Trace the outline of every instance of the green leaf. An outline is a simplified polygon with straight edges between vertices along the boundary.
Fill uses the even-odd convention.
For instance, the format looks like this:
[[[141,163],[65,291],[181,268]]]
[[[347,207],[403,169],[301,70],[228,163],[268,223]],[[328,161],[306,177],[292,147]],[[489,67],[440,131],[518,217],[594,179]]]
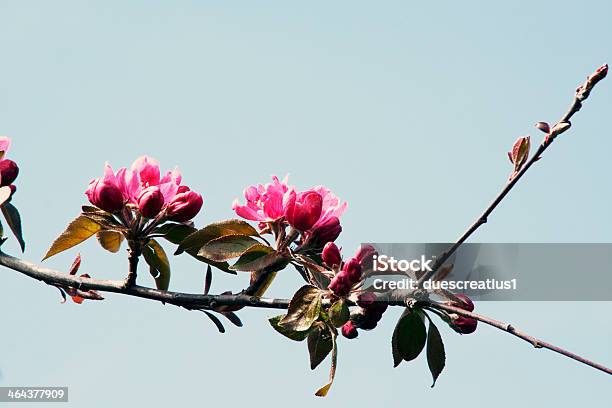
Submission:
[[[281,262],[281,261],[285,261],[285,266],[288,262],[288,259],[287,259],[272,248],[266,245],[257,243],[248,248],[240,257],[235,264],[230,267],[230,269],[240,271],[253,272],[261,270]]]
[[[180,244],[175,254],[179,254],[193,248],[198,250],[210,241],[217,238],[228,235],[260,236],[256,229],[244,221],[235,219],[231,219],[229,220],[223,221],[211,224],[187,236]]]
[[[308,347],[310,358],[311,369],[314,370],[327,356],[333,350],[333,335],[327,326],[322,324],[312,330],[308,336]]]
[[[21,218],[19,213],[16,207],[14,207],[10,202],[5,202],[1,207],[3,215],[7,222],[11,230],[15,236],[18,241],[22,251],[22,253],[25,249],[25,242],[23,238],[22,229]]]
[[[280,325],[290,330],[299,331],[304,331],[310,328],[314,322],[318,319],[321,309],[322,291],[315,287],[310,285],[305,285],[296,292],[289,304],[288,312],[279,322]]]
[[[350,311],[348,305],[344,299],[340,299],[334,303],[329,309],[329,317],[332,324],[336,327],[340,327],[346,323],[350,318]]]
[[[54,241],[44,257],[43,260],[66,250],[88,239],[101,230],[102,226],[83,215],[80,215],[68,225],[65,231]]]
[[[241,255],[252,246],[258,243],[255,239],[245,235],[225,235],[209,241],[199,250],[198,255],[217,262],[226,261],[230,259],[235,258]]]
[[[435,385],[437,379],[445,367],[445,351],[443,342],[439,331],[428,315],[429,323],[429,328],[427,338],[427,351],[426,349],[428,365],[433,378],[432,389]]]
[[[225,329],[223,325],[219,319],[213,314],[205,310],[202,310],[207,316],[215,325],[220,333],[225,333]]]
[[[333,383],[337,366],[337,343],[336,341],[337,333],[334,331],[331,332],[332,336],[332,360],[330,370],[330,379],[328,383],[316,391],[315,395],[321,397],[325,397],[328,393]]]
[[[123,234],[115,231],[102,230],[96,234],[98,241],[103,248],[110,252],[114,253],[118,252],[124,239]]]
[[[392,342],[392,347],[394,362],[394,367],[398,367],[402,360],[410,361],[416,358],[424,348],[426,340],[426,330],[422,315],[418,312],[406,309],[400,318],[393,333]]]
[[[296,341],[302,341],[306,339],[312,330],[310,329],[303,331],[297,331],[291,330],[279,325],[279,321],[286,315],[281,315],[270,318],[269,321],[271,325],[277,332],[290,339]]]
[[[152,238],[143,248],[143,256],[148,265],[151,267],[151,271],[156,283],[156,287],[161,290],[167,290],[169,286],[170,276],[170,266],[169,261],[165,252],[159,243]]]
[[[155,229],[152,233],[160,235],[165,239],[174,244],[179,244],[188,236],[198,230],[194,227],[187,225],[183,224],[171,223],[167,223]]]

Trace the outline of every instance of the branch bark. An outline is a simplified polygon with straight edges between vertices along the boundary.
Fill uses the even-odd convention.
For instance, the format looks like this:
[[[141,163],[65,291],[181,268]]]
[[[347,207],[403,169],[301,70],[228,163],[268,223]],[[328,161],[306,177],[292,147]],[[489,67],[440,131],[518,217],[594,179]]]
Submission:
[[[574,360],[592,367],[608,374],[612,374],[612,369],[606,367],[598,363],[592,361],[573,353],[552,344],[536,338],[513,327],[511,324],[503,322],[456,307],[436,302],[427,302],[427,305],[435,309],[442,310],[449,313],[454,313],[466,317],[472,318],[511,334],[531,344],[536,348],[545,348],[570,358]]]
[[[125,287],[125,281],[102,280],[80,277],[42,267],[38,265],[0,252],[0,265],[53,286],[72,287],[78,290],[94,290],[122,294],[166,303],[192,310],[206,309],[211,310],[224,306],[234,306],[276,309],[288,309],[290,299],[263,298],[241,294],[215,295],[194,294],[159,290],[136,285]],[[604,366],[522,332],[507,323],[500,322],[491,318],[448,305],[428,300],[418,300],[417,304],[475,319],[509,333],[526,341],[538,348],[545,348],[612,375],[612,370]],[[392,306],[404,306],[411,304],[412,298],[398,299],[393,297],[385,301]],[[329,306],[329,301],[324,301],[323,306]]]

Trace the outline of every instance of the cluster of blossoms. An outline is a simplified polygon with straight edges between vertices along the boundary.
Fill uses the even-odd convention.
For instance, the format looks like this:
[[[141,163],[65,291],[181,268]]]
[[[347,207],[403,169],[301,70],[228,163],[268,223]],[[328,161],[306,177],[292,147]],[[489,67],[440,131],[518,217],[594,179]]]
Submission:
[[[328,287],[331,292],[336,296],[341,297],[345,297],[358,288],[363,278],[364,272],[371,270],[373,257],[377,251],[370,245],[362,245],[354,256],[346,262],[342,262],[342,258],[339,248],[333,243],[327,243],[322,252],[322,259],[325,265],[336,272]],[[359,309],[352,315],[350,320],[343,325],[341,331],[346,338],[352,339],[358,336],[358,328],[366,330],[371,330],[375,328],[387,309],[387,303],[377,302],[375,294],[371,292],[363,292],[358,295],[357,302]]]
[[[342,203],[330,190],[323,186],[316,186],[305,191],[297,192],[294,186],[289,186],[286,176],[282,181],[273,175],[271,183],[250,186],[244,190],[246,205],[240,205],[236,198],[232,207],[238,216],[249,220],[258,222],[262,232],[272,231],[279,225],[287,224],[300,233],[302,237],[301,247],[309,247],[320,248],[328,242],[334,242],[342,231],[339,219],[347,207],[347,202]]]
[[[11,189],[12,194],[14,194],[16,190],[16,186],[12,184],[16,179],[19,173],[19,168],[17,164],[13,161],[5,158],[11,144],[11,139],[7,137],[0,137],[0,187],[9,186]]]
[[[193,218],[200,210],[203,204],[202,195],[181,184],[182,178],[178,169],[166,172],[162,177],[159,164],[156,160],[146,156],[142,156],[133,163],[130,169],[122,168],[115,173],[110,165],[106,162],[103,177],[92,180],[85,193],[92,204],[101,209],[111,213],[117,213],[127,208],[136,208],[144,218],[163,218],[178,222],[185,222]]]

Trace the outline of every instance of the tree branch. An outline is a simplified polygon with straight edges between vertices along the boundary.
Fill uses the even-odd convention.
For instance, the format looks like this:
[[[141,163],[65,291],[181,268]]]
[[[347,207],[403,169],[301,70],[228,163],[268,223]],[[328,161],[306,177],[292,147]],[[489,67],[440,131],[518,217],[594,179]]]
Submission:
[[[577,88],[571,106],[563,116],[552,128],[545,139],[531,158],[518,173],[517,175],[510,180],[494,200],[466,231],[459,238],[449,249],[438,257],[429,271],[422,276],[418,281],[419,287],[422,287],[425,282],[433,277],[439,269],[466,240],[481,226],[487,222],[490,215],[535,162],[539,160],[544,152],[552,143],[558,135],[566,131],[571,125],[570,120],[574,114],[580,110],[582,106],[582,102],[587,99],[593,87],[606,76],[608,68],[607,64],[601,67],[588,77],[585,83]]]
[[[612,375],[612,369],[609,368],[580,356],[559,347],[536,338],[514,328],[511,324],[503,322],[449,305],[431,301],[425,303],[430,307],[462,316],[475,319],[513,335],[531,344],[536,348],[545,348],[570,358],[574,360],[592,367],[596,369]]]
[[[125,287],[125,281],[102,280],[80,277],[42,267],[33,263],[10,256],[0,252],[0,265],[53,286],[70,287],[80,290],[94,290],[128,295],[170,304],[192,310],[206,309],[211,310],[224,306],[233,306],[275,309],[287,309],[289,305],[289,299],[283,299],[263,298],[241,294],[213,295],[193,294],[159,290],[136,285]],[[539,348],[546,348],[604,372],[612,375],[612,370],[604,366],[519,331],[509,324],[505,323],[452,306],[428,300],[421,300],[415,303],[478,320],[518,337]],[[412,298],[401,299],[397,296],[393,296],[386,300],[381,300],[392,306],[405,306]],[[324,301],[323,306],[329,306],[329,301]],[[410,296],[410,292],[405,296]]]

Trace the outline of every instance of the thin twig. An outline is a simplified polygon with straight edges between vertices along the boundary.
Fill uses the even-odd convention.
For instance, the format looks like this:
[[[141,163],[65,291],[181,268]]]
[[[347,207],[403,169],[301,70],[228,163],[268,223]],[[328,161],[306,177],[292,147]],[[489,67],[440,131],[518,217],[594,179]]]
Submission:
[[[433,277],[439,269],[474,232],[481,226],[487,222],[490,215],[534,163],[539,160],[546,149],[550,146],[557,136],[568,129],[571,125],[570,120],[574,114],[580,110],[582,106],[582,102],[587,99],[593,87],[602,79],[606,76],[608,68],[607,64],[599,68],[595,73],[588,77],[586,82],[577,88],[571,106],[563,116],[552,128],[550,132],[528,162],[525,165],[505,186],[495,199],[475,221],[448,250],[441,254],[436,260],[429,271],[422,276],[418,281],[419,287],[422,287],[425,282]]]
[[[536,348],[545,348],[560,354],[604,372],[612,375],[612,369],[606,367],[598,363],[592,361],[554,345],[534,337],[514,328],[511,324],[503,322],[456,307],[436,302],[428,302],[429,307],[447,312],[458,314],[458,315],[475,319],[511,334],[531,344]]]

